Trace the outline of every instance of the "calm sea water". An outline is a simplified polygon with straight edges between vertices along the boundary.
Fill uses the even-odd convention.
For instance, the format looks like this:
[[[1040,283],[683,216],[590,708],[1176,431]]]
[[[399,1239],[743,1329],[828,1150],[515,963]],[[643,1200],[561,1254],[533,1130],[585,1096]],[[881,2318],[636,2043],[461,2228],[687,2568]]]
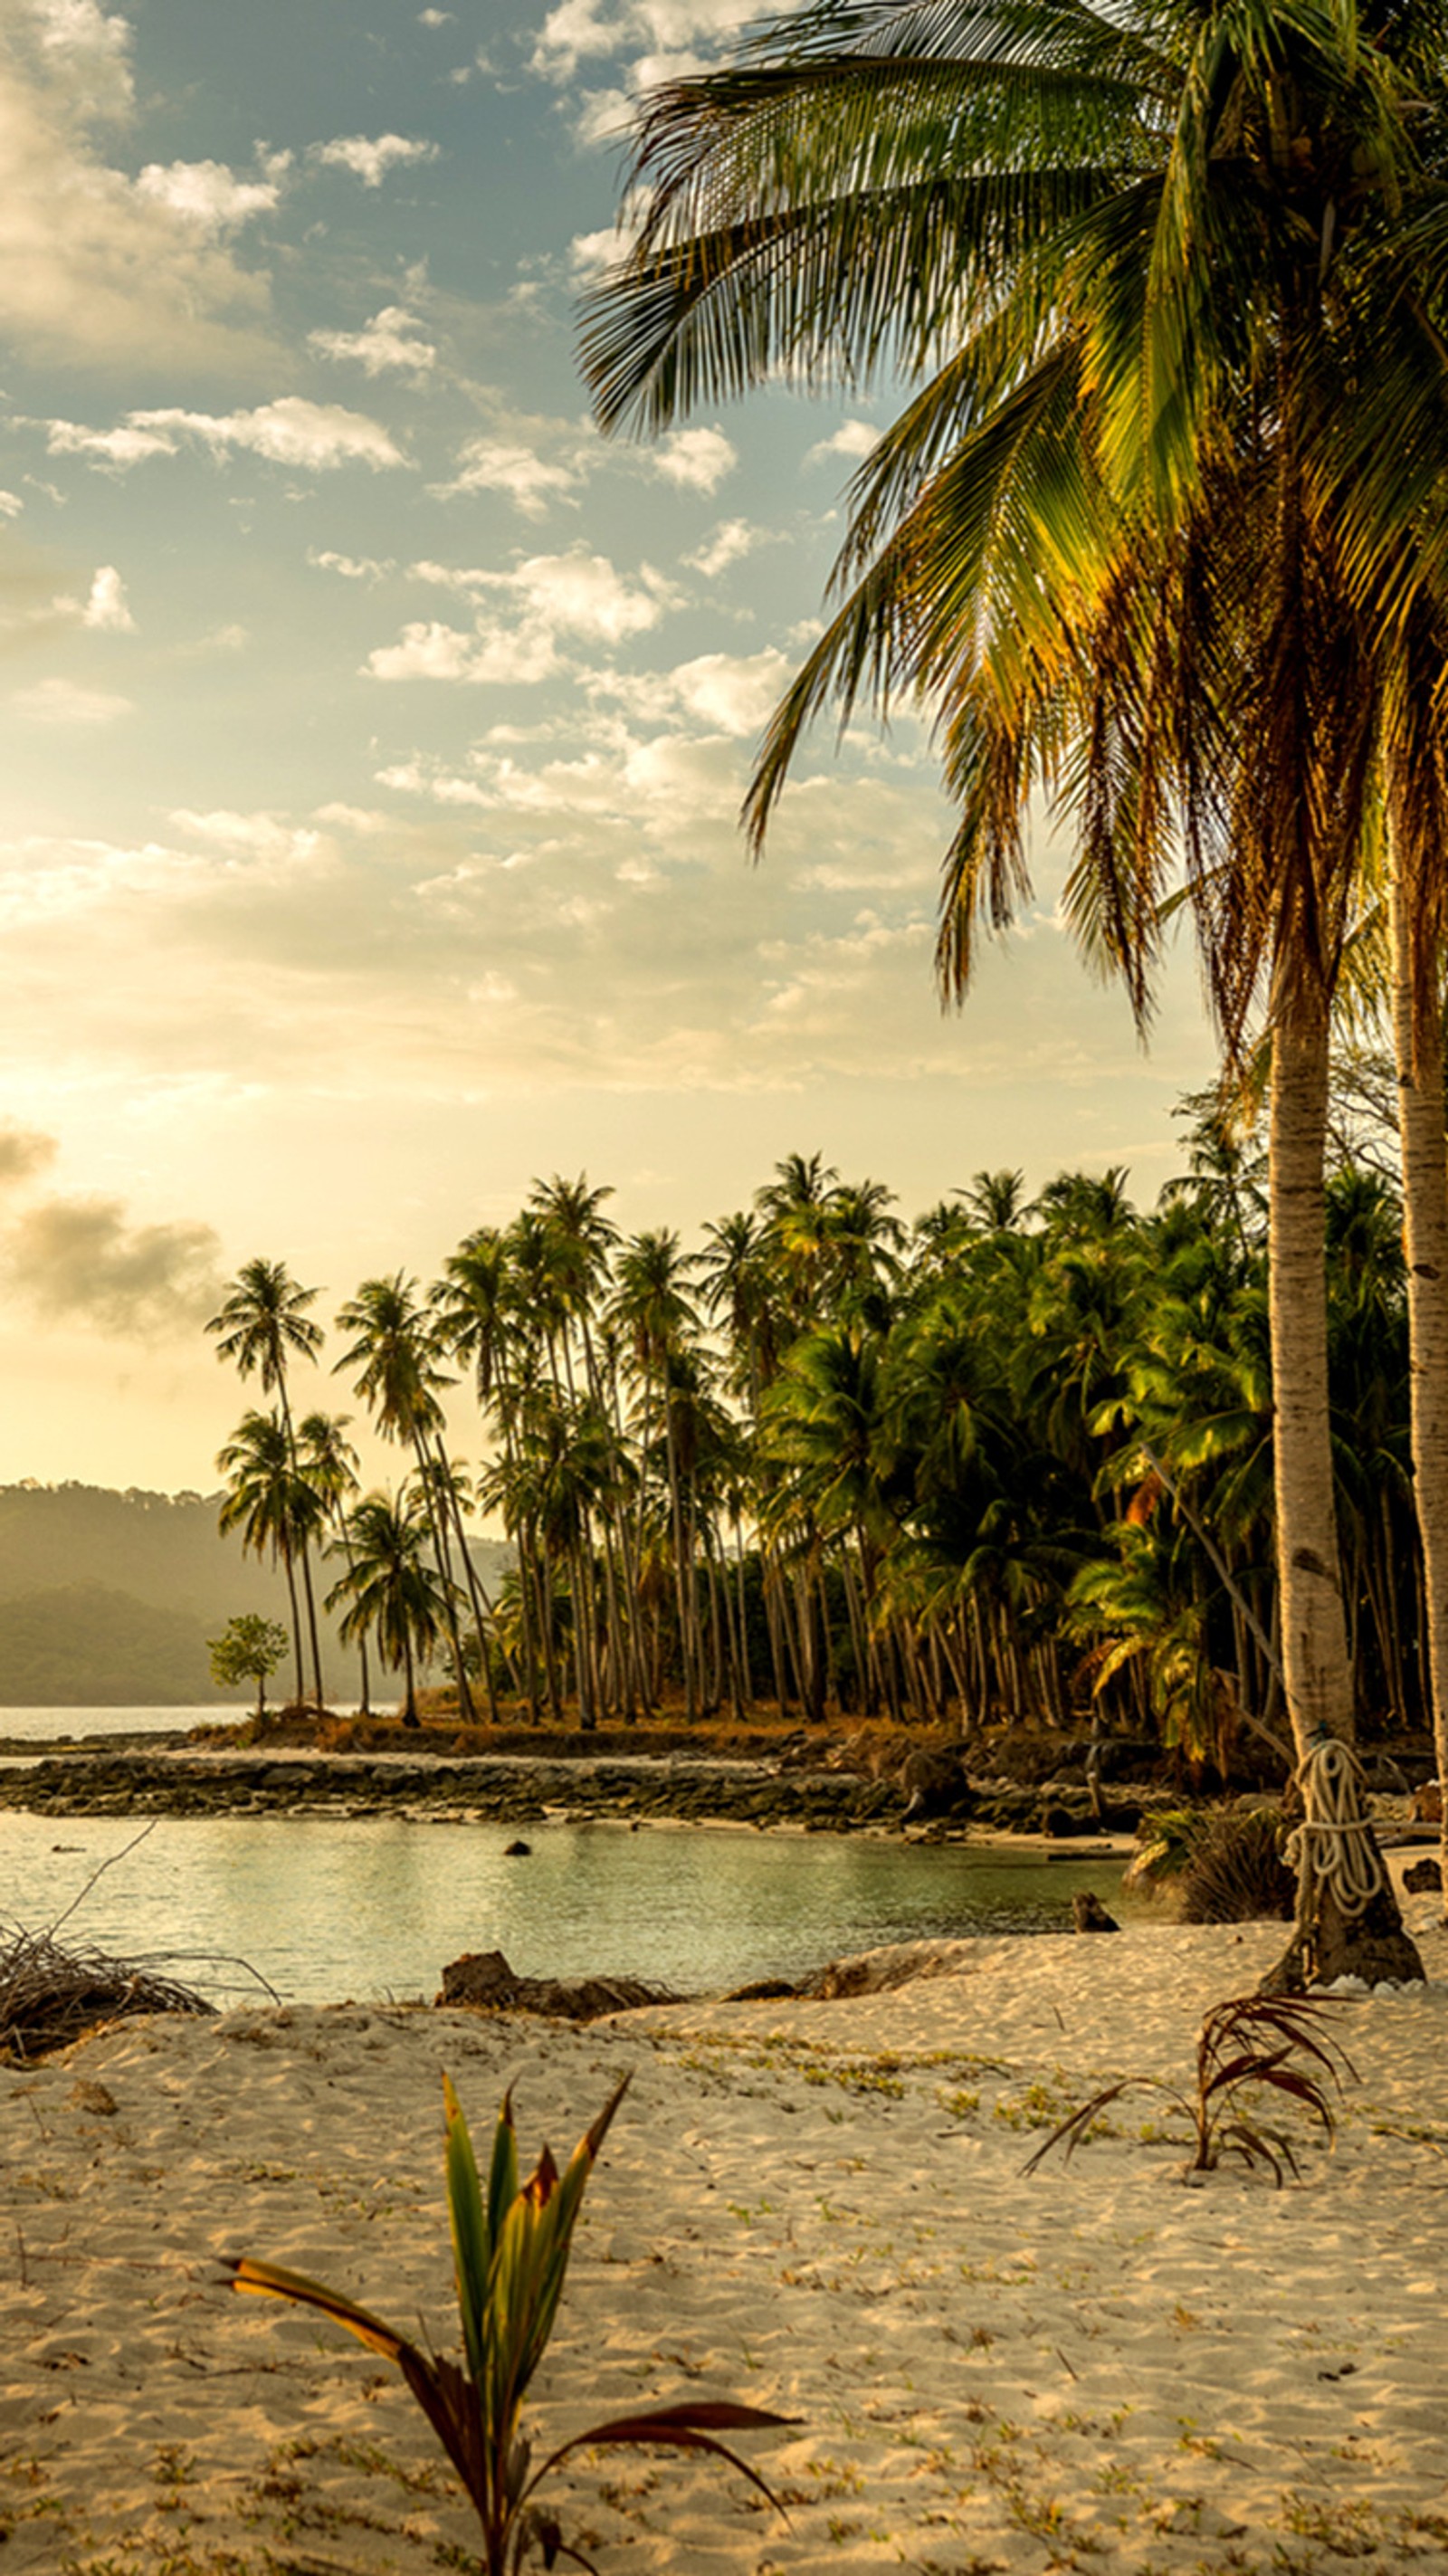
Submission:
[[[241,1956],[288,2000],[432,1996],[445,1963],[468,1950],[502,1949],[520,1975],[626,1974],[700,1993],[766,1976],[798,1976],[834,1957],[893,1940],[1069,1922],[1071,1893],[1090,1884],[1119,1911],[1114,1861],[1048,1862],[958,1846],[917,1846],[858,1837],[778,1836],[721,1829],[542,1824],[528,1827],[531,1858],[505,1858],[512,1828],[450,1822],[231,1817],[158,1819],[140,1843],[99,1877],[59,1936],[128,1956],[158,1952]],[[36,1931],[54,1923],[109,1856],[121,1853],[135,1829],[119,1818],[65,1818],[0,1811],[0,1918]],[[215,1994],[227,1980],[244,1992],[245,1975],[195,1956],[176,1970]]]
[[[143,1706],[136,1707],[0,1706],[0,1740],[13,1739],[26,1743],[78,1740],[97,1735],[181,1733],[197,1725],[232,1724],[252,1714],[255,1701],[243,1705],[215,1702],[200,1706],[165,1707]]]

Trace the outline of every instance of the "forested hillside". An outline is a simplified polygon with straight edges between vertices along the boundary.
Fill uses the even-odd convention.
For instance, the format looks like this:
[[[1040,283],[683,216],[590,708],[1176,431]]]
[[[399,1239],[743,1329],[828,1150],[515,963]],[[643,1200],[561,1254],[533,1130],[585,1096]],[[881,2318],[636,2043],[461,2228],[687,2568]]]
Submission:
[[[219,1496],[108,1490],[74,1482],[51,1486],[28,1482],[0,1487],[0,1705],[184,1705],[238,1695],[217,1692],[210,1681],[206,1640],[238,1612],[253,1611],[287,1622],[285,1578],[268,1562],[243,1553],[239,1538],[218,1533]],[[328,1661],[339,1701],[356,1694],[355,1659],[337,1647],[333,1636]]]

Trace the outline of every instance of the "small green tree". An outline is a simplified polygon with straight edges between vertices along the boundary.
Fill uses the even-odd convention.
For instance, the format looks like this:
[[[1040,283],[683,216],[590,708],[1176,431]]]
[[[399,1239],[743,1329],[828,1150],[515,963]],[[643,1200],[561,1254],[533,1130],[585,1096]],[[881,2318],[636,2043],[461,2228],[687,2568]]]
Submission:
[[[265,1688],[268,1677],[285,1659],[290,1641],[284,1625],[254,1613],[234,1615],[221,1635],[208,1641],[211,1677],[219,1687],[232,1687],[254,1679],[257,1687],[257,1724],[265,1723]]]

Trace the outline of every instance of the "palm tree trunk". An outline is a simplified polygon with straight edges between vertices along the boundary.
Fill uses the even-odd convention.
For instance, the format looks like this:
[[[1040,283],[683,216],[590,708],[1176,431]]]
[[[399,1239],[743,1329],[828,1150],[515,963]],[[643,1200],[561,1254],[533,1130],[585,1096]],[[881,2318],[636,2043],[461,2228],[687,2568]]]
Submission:
[[[1306,979],[1289,995],[1279,972],[1274,1000],[1269,1179],[1269,1301],[1273,1376],[1278,1585],[1281,1604],[1283,1681],[1299,1764],[1323,1737],[1353,1744],[1353,1707],[1340,1578],[1329,1421],[1323,1170],[1328,1102],[1328,1016],[1326,1000]],[[1326,1881],[1311,1923],[1300,1919],[1288,1952],[1263,1982],[1265,1991],[1299,1990],[1309,1975],[1328,1984],[1344,1973],[1361,1974],[1370,1982],[1422,1979],[1423,1971],[1385,1877],[1383,1887],[1360,1915],[1345,1916]]]
[[[784,1615],[780,1596],[781,1580],[775,1551],[765,1541],[761,1532],[760,1547],[761,1583],[777,1703],[781,1720],[787,1717],[789,1705],[789,1673]]]
[[[364,1717],[370,1716],[370,1678],[366,1634],[363,1630],[358,1637],[361,1696],[359,1713]],[[345,1511],[339,1499],[335,1507],[338,1537],[349,1572],[353,1570],[355,1562],[349,1536]]]
[[[697,1716],[692,1620],[686,1585],[692,1580],[692,1564],[686,1570],[684,1516],[671,1391],[665,1376],[664,1391],[665,1449],[674,1557],[676,1608],[685,1696],[686,1722],[692,1726]]]
[[[497,1726],[498,1711],[488,1646],[487,1604],[471,1557],[457,1492],[446,1474],[440,1479],[444,1517],[451,1519],[479,1644],[479,1658],[489,1710],[490,1724]],[[446,1470],[446,1454],[439,1439],[436,1454],[439,1467]]]
[[[1328,1021],[1325,1001],[1310,994],[1277,1011],[1272,1054],[1269,1190],[1269,1287],[1274,1419],[1277,1569],[1282,1613],[1282,1665],[1289,1715],[1299,1760],[1323,1732],[1351,1744],[1354,1732],[1329,1428],[1323,1172],[1328,1094]]]
[[[317,1706],[319,1711],[326,1707],[325,1689],[320,1654],[319,1632],[313,1587],[309,1546],[304,1537],[301,1548],[301,1559],[303,1586]]]
[[[539,1656],[533,1640],[538,1596],[535,1562],[535,1540],[531,1521],[526,1515],[520,1517],[515,1535],[517,1545],[520,1622],[520,1647],[530,1725],[537,1726],[541,1721],[539,1686]]]
[[[753,1706],[754,1694],[748,1638],[747,1611],[746,1564],[741,1517],[736,1511],[733,1519],[737,1583],[735,1589],[739,1694],[746,1709]]]
[[[1445,1149],[1443,1036],[1436,991],[1429,1010],[1415,1010],[1412,948],[1395,875],[1391,892],[1395,1038],[1403,1183],[1410,1356],[1411,1443],[1415,1502],[1423,1564],[1424,1621],[1436,1766],[1443,1793],[1444,1902],[1448,1908],[1448,1153]]]
[[[872,1642],[867,1638],[864,1619],[858,1595],[858,1587],[847,1542],[841,1549],[843,1587],[860,1698],[860,1713],[868,1718],[878,1713],[878,1673]]]
[[[316,1706],[319,1711],[325,1707],[325,1691],[320,1655],[319,1635],[308,1543],[303,1535],[300,1552],[309,1641],[311,1652]],[[291,1472],[294,1479],[301,1482],[297,1450],[284,1370],[277,1368],[276,1383]],[[302,1700],[305,1694],[299,1678],[298,1700]]]
[[[564,1704],[559,1678],[554,1627],[554,1591],[551,1565],[545,1550],[540,1557],[539,1569],[542,1591],[540,1618],[547,1694],[554,1725],[562,1726],[564,1718]]]
[[[305,1687],[302,1633],[292,1556],[289,1549],[283,1548],[281,1552],[290,1603],[296,1682],[296,1702],[299,1707],[305,1703]]]
[[[464,1724],[473,1724],[475,1713],[463,1663],[461,1642],[457,1621],[446,1536],[439,1510],[433,1479],[429,1472],[429,1454],[425,1437],[420,1431],[414,1431],[414,1447],[437,1567],[444,1586],[445,1609],[458,1701],[459,1716]]]

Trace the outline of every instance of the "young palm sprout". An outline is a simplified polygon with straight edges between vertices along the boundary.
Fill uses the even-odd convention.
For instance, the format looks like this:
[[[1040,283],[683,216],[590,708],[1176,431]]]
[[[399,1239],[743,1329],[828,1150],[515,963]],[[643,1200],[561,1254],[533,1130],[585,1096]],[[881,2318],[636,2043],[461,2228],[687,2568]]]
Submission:
[[[431,2355],[362,2306],[306,2276],[248,2258],[227,2258],[235,2290],[311,2306],[398,2366],[467,2490],[481,2520],[485,2576],[515,2576],[532,2550],[551,2568],[560,2556],[588,2569],[592,2563],[563,2541],[556,2519],[536,2502],[537,2490],[551,2471],[576,2450],[602,2446],[664,2447],[715,2454],[732,2464],[781,2511],[766,2482],[718,2438],[719,2434],[779,2425],[796,2420],[731,2402],[692,2402],[638,2410],[597,2424],[557,2446],[534,2468],[530,2441],[520,2431],[521,2405],[551,2337],[585,2185],[629,2081],[625,2076],[583,2136],[561,2177],[545,2144],[530,2180],[520,2185],[510,2094],[500,2108],[486,2188],[482,2185],[467,2125],[451,2083],[444,2076],[445,2166],[465,2366]]]

